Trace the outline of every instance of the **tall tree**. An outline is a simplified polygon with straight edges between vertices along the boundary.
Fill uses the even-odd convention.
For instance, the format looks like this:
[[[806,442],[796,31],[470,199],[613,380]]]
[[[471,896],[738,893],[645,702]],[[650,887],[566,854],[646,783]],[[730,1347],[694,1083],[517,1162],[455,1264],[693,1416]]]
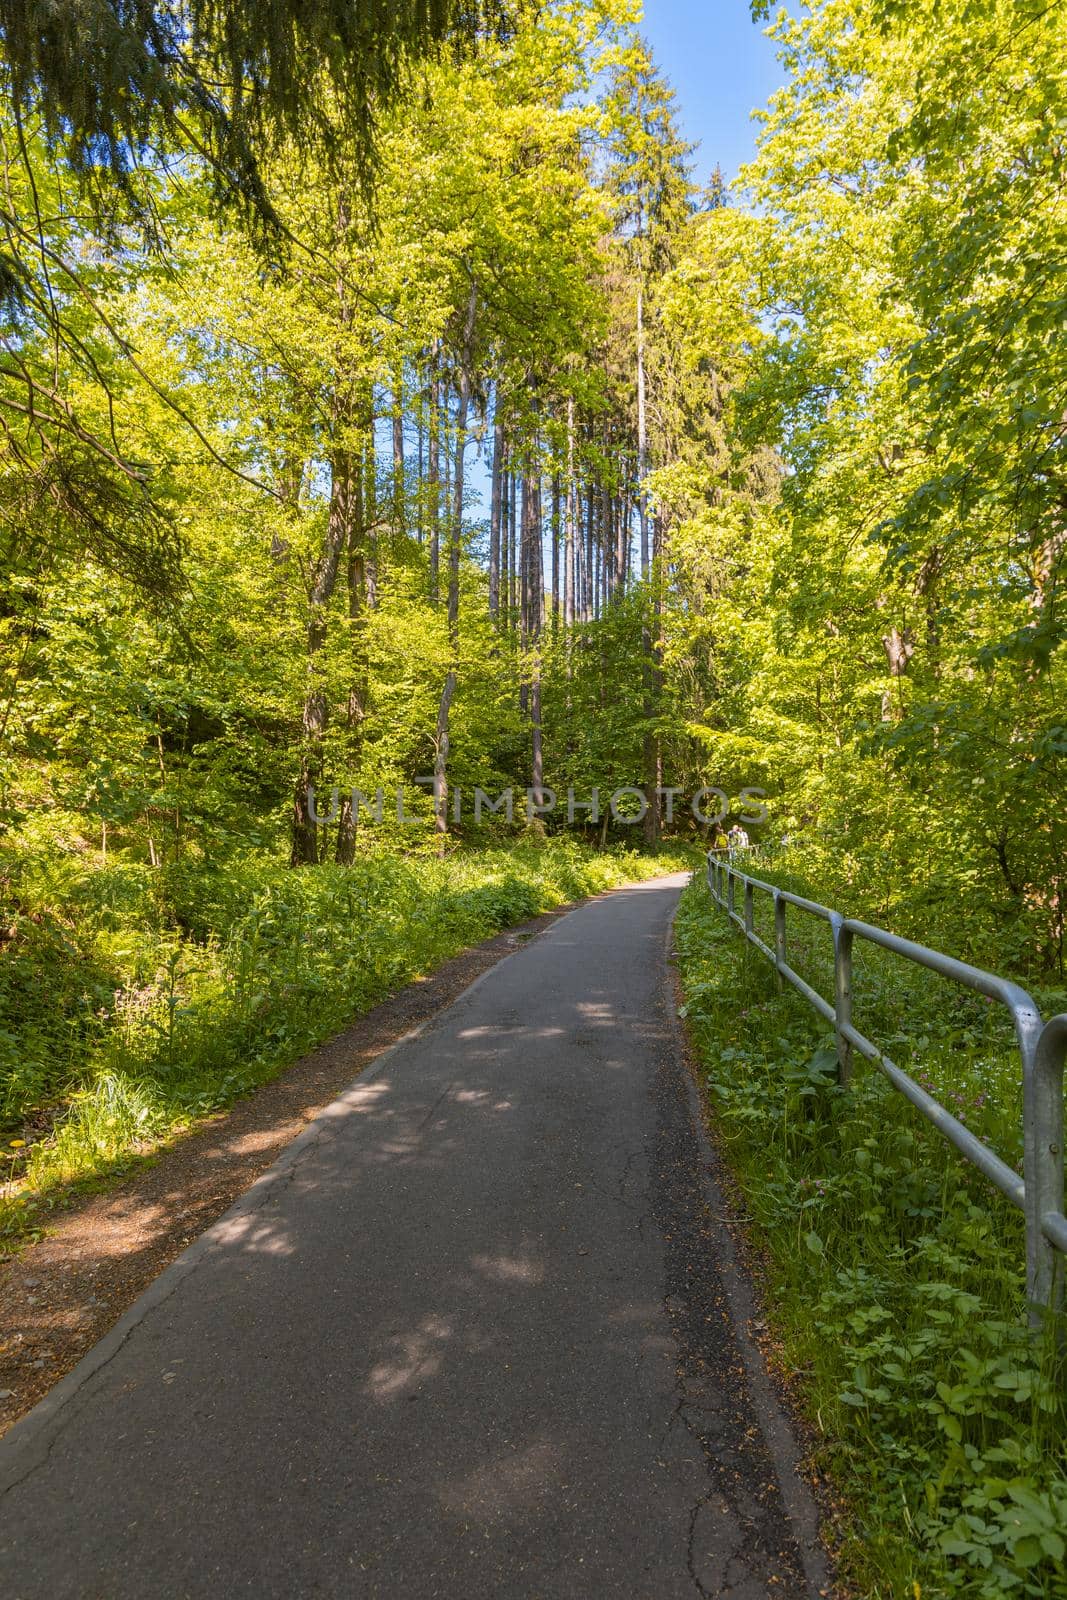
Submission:
[[[460,559],[462,546],[466,455],[470,405],[473,381],[474,342],[478,304],[477,287],[472,280],[457,353],[457,381],[458,403],[455,425],[455,463],[452,506],[449,519],[447,613],[449,662],[439,704],[434,743],[434,779],[435,825],[443,846],[443,838],[448,829],[450,729],[451,708],[459,672]]]

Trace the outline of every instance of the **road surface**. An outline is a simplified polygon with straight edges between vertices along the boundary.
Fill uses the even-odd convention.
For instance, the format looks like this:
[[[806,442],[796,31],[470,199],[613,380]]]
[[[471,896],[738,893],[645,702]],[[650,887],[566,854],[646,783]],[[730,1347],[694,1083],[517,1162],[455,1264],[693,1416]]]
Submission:
[[[389,1051],[291,1147],[282,1160],[160,1279],[89,1356],[0,1445],[0,1581],[9,1600],[335,1596],[651,1600],[699,1596],[806,1599],[826,1583],[812,1502],[796,1470],[794,1442],[745,1328],[748,1289],[737,1269],[679,1044],[667,983],[666,940],[682,877],[629,888],[583,906],[490,971],[421,1032]]]

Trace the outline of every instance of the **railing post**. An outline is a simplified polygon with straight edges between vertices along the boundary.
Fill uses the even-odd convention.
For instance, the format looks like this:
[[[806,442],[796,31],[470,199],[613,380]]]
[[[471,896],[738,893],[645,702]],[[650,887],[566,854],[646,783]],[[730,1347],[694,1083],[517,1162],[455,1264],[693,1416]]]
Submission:
[[[768,885],[774,903],[774,961],[780,982],[784,975],[827,1018],[833,1015],[840,1084],[850,1083],[855,1050],[880,1065],[890,1080],[1010,1201],[1024,1211],[1026,1235],[1026,1288],[1030,1324],[1039,1334],[1052,1319],[1058,1341],[1067,1344],[1065,1261],[1067,1257],[1064,1156],[1065,1125],[1064,1080],[1067,1069],[1067,1012],[1044,1023],[1034,1000],[1014,984],[869,926]],[[1024,1173],[1019,1176],[853,1027],[853,943],[857,936],[920,966],[967,985],[1008,1006],[1013,1016],[1023,1072]],[[790,901],[830,922],[834,957],[834,1001],[833,1008],[788,966],[786,909]],[[708,861],[720,905],[754,939],[754,886],[726,860]],[[744,889],[744,916],[736,915],[736,882],[739,877]],[[854,1048],[846,1030],[859,1040]]]
[[[1065,1059],[1067,1055],[1067,1013],[1052,1018],[1043,1028],[1035,1046],[1024,1045],[1024,1175],[1026,1204],[1027,1288],[1031,1325],[1041,1326],[1045,1313],[1061,1311],[1063,1300],[1063,1268],[1057,1252],[1043,1230],[1044,1217],[1051,1215],[1062,1217],[1064,1209],[1064,1117],[1063,1090]]]
[[[852,1046],[842,1033],[842,1026],[852,1022],[852,960],[853,936],[840,915],[834,914],[831,919],[834,954],[835,1000],[835,1023],[837,1039],[838,1069],[839,1083],[847,1087],[852,1075]]]

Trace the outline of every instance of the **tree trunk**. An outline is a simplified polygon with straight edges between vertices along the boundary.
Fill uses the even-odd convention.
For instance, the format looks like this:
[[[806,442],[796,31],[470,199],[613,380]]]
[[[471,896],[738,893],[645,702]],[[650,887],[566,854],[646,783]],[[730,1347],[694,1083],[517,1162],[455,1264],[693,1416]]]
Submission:
[[[423,396],[420,396],[420,404],[418,410],[417,445],[417,494],[416,503],[418,510],[418,518],[417,535],[420,546],[425,543],[425,521],[424,504],[425,482],[425,417]]]
[[[319,833],[312,809],[311,790],[321,802],[322,770],[322,745],[327,719],[327,705],[322,679],[321,652],[326,640],[328,608],[335,589],[340,557],[350,538],[353,484],[357,469],[352,450],[339,449],[331,461],[331,496],[324,544],[314,568],[309,596],[306,642],[306,684],[302,718],[302,743],[301,766],[294,797],[291,866],[316,865],[319,859]]]
[[[509,626],[513,626],[516,613],[517,597],[518,503],[518,476],[513,470],[509,475],[508,559],[508,602]]]
[[[457,683],[459,644],[460,559],[462,541],[465,462],[471,387],[471,372],[477,303],[475,287],[471,284],[460,361],[452,514],[449,523],[447,622],[450,651],[450,662],[439,705],[435,739],[434,787],[435,807],[435,828],[439,838],[442,856],[448,827],[448,780],[450,745],[450,711]]]
[[[360,502],[361,528],[365,549],[365,595],[367,608],[373,612],[378,607],[378,538],[377,469],[373,393],[368,401],[368,418]]]
[[[892,686],[883,696],[882,719],[887,722],[903,716],[903,679],[909,668],[915,647],[913,639],[907,629],[901,630],[894,626],[882,640],[893,685],[896,689],[897,704],[894,711],[894,694]]]
[[[577,507],[576,502],[574,412],[574,402],[572,398],[568,403],[567,430],[567,478],[564,563],[563,621],[565,630],[569,632],[573,628],[575,616],[575,540]]]
[[[501,526],[503,511],[503,489],[505,442],[500,409],[500,397],[498,388],[495,405],[495,413],[490,523],[489,568],[489,614],[496,621],[499,613],[500,591]]]
[[[658,717],[663,687],[662,650],[662,559],[659,519],[654,517],[651,572],[653,591],[651,627],[643,631],[642,641],[645,658],[646,688],[645,715],[648,720]],[[661,835],[661,799],[657,792],[663,781],[662,747],[659,735],[654,729],[648,729],[644,742],[645,794],[648,804],[644,824],[645,838],[651,844],[657,844]]]
[[[574,516],[574,574],[573,607],[574,620],[576,624],[584,620],[584,554],[585,550],[584,529],[584,510],[580,485],[575,481]]]
[[[345,718],[349,732],[348,751],[353,779],[357,779],[362,756],[364,722],[366,717],[369,669],[366,652],[365,619],[367,610],[366,555],[367,509],[363,481],[355,481],[353,489],[347,559],[348,612],[353,653],[352,675]],[[355,858],[358,817],[349,791],[342,801],[338,824],[335,860],[338,865],[351,865]]]
[[[501,501],[501,568],[499,609],[502,614],[505,630],[510,626],[511,560],[511,511],[513,499],[513,484],[509,465],[510,459],[510,450],[505,444],[505,457],[502,468]]]
[[[527,474],[523,486],[523,556],[524,600],[523,633],[524,669],[523,700],[531,721],[531,786],[534,792],[534,804],[540,806],[543,802],[543,748],[541,698],[541,662],[540,649],[543,621],[544,584],[542,546],[542,516],[540,478]]]
[[[313,813],[312,790],[321,801],[322,776],[322,748],[328,712],[320,658],[327,634],[328,609],[334,593],[340,559],[351,537],[354,492],[360,460],[348,441],[355,390],[342,344],[333,376],[334,387],[331,405],[331,489],[326,531],[322,548],[312,570],[308,599],[305,694],[302,715],[301,761],[293,802],[291,866],[315,865],[319,860],[319,829]],[[344,273],[339,273],[336,284],[337,323],[343,335],[352,327],[353,314]],[[343,247],[350,223],[346,197],[339,195],[336,228],[338,246]]]
[[[647,473],[647,409],[646,386],[646,359],[644,285],[642,280],[638,285],[637,308],[637,378],[638,400],[638,463],[637,468],[638,482],[642,580],[647,576],[649,565],[648,515],[645,481]]]
[[[393,504],[393,535],[398,538],[406,534],[404,426],[403,368],[399,366],[394,376],[392,419],[393,480],[392,484]]]
[[[601,493],[601,512],[602,542],[604,555],[603,578],[603,599],[605,610],[608,600],[615,594],[615,558],[613,516],[613,499],[610,489],[604,486]]]
[[[615,554],[616,589],[619,600],[624,596],[626,588],[627,540],[626,506],[623,499],[616,498],[615,507],[616,548]]]
[[[432,357],[428,427],[428,465],[427,484],[429,500],[429,585],[431,601],[436,604],[439,598],[440,518],[440,387],[438,373],[438,352],[436,347]]]
[[[522,507],[518,546],[519,632],[520,662],[519,691],[519,708],[521,716],[527,716],[529,708],[529,689],[526,665],[526,654],[530,632],[530,525],[532,505],[530,478],[525,472],[522,479]]]
[[[560,550],[561,528],[561,485],[558,473],[552,477],[551,546],[551,625],[553,637],[558,633],[560,612]]]
[[[594,486],[590,486],[588,514],[589,518],[589,571],[590,593],[590,612],[591,620],[595,621],[599,619],[599,577],[598,550],[598,523],[597,510],[600,496],[592,491]]]

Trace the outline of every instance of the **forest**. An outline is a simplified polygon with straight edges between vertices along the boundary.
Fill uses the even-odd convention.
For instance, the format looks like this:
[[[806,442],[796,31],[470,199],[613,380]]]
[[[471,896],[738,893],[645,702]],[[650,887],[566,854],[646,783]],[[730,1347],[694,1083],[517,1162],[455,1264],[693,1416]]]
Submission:
[[[758,152],[735,185],[698,164],[633,0],[528,0],[366,9],[365,70],[352,72],[341,5],[301,8],[53,6],[0,0],[0,1242],[13,1253],[46,1231],[56,1213],[279,1073],[358,1011],[495,930],[616,884],[700,864],[701,852],[741,820],[778,883],[1022,982],[1048,1011],[1065,1009],[1067,697],[1067,197],[1067,28],[1056,0],[813,0],[793,15],[755,13],[780,48],[786,84],[760,113]],[[720,928],[696,876],[678,922],[686,1010],[782,1303],[784,1356],[824,1429],[818,1468],[842,1499],[834,1538],[856,1594],[1065,1595],[1062,1382],[1019,1332],[1018,1224],[872,1084],[846,1112],[824,1107],[823,1033]],[[888,1025],[1010,1158],[1020,1138],[1010,1051],[975,1008],[949,1012],[932,987],[880,994]]]

